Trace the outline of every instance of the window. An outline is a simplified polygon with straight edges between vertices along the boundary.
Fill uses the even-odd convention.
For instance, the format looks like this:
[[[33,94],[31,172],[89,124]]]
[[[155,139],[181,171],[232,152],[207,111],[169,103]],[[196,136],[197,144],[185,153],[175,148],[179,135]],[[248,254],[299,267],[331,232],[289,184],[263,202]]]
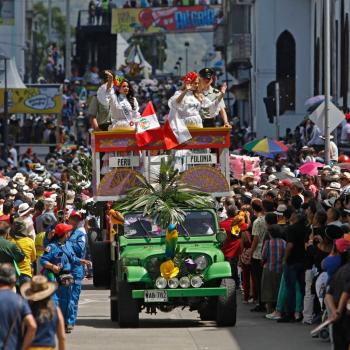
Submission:
[[[289,31],[284,31],[279,37],[277,41],[276,54],[276,78],[279,82],[281,87],[281,91],[284,90],[285,92],[285,96],[281,96],[284,100],[285,105],[287,110],[295,110],[295,88],[296,54],[296,46],[294,38]]]

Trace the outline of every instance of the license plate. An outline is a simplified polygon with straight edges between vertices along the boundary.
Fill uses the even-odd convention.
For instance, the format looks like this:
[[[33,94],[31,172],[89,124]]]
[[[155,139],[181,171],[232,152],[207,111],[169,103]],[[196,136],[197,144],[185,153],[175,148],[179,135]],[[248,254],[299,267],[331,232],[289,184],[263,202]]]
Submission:
[[[153,303],[160,302],[167,302],[168,300],[167,290],[145,290],[144,295],[144,301],[147,302]]]

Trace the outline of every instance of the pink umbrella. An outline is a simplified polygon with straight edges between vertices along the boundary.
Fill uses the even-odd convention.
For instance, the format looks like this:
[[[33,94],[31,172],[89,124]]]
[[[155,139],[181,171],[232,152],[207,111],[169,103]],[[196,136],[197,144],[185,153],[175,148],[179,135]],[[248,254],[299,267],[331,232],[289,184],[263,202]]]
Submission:
[[[318,168],[320,168],[324,167],[324,164],[317,162],[309,162],[305,163],[301,166],[299,168],[300,173],[304,175],[310,175],[314,176],[318,174]]]

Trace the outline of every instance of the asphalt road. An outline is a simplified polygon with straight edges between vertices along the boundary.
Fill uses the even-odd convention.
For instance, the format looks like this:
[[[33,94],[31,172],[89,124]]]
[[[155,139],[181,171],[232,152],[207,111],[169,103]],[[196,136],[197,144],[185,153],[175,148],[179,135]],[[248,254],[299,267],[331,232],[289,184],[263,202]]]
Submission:
[[[299,324],[280,324],[264,319],[262,314],[250,313],[250,305],[244,305],[239,302],[237,327],[231,328],[217,328],[214,322],[202,322],[196,313],[178,309],[166,314],[160,313],[153,315],[142,314],[139,329],[120,329],[117,324],[109,321],[109,291],[95,290],[89,285],[85,285],[82,293],[79,308],[78,322],[72,334],[67,335],[67,350],[88,350],[92,349],[111,350],[153,350],[157,349],[176,350],[261,350],[269,349],[298,350],[306,349],[311,350],[317,350],[330,349],[330,345],[322,342],[309,336],[310,327]]]

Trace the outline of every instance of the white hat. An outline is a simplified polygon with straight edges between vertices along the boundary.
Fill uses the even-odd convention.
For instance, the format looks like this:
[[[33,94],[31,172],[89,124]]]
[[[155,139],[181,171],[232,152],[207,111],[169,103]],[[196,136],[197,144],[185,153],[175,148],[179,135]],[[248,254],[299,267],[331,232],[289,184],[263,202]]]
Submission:
[[[285,166],[282,170],[283,173],[289,176],[294,177],[295,177],[295,175],[291,170],[290,168],[286,167]]]
[[[42,164],[38,163],[34,165],[34,171],[37,172],[41,172],[45,171],[45,168]]]
[[[48,188],[51,184],[52,183],[50,179],[48,178],[46,178],[43,182],[43,186],[46,188]]]
[[[52,195],[48,198],[55,200],[53,201],[56,201],[58,195],[55,193],[51,194]]]
[[[280,204],[274,212],[277,215],[282,216],[287,209],[287,206],[284,204]]]
[[[24,216],[33,210],[29,205],[28,203],[23,203],[19,205],[18,209],[18,213],[20,217]]]
[[[266,182],[270,183],[268,182],[272,182],[279,179],[273,174],[271,174],[270,176],[269,174],[268,181]]]
[[[24,192],[24,196],[31,200],[35,199],[34,198],[34,194],[30,192]]]
[[[345,178],[349,180],[350,180],[350,173],[349,172],[345,172],[341,174],[340,177],[341,178]]]
[[[250,179],[254,180],[255,176],[254,178],[254,173],[252,172],[248,172],[241,177],[241,181],[247,181],[245,180]]]
[[[31,191],[30,190],[29,186],[25,185],[26,186],[23,186],[22,190],[25,192]]]
[[[91,186],[91,182],[89,181],[80,181],[82,182],[78,183],[78,186],[82,188],[82,189],[86,189],[90,187]]]
[[[80,163],[79,159],[78,158],[74,158],[72,161],[72,164],[75,165],[79,165]]]
[[[50,198],[46,198],[44,199],[44,203],[46,206],[53,207],[55,204],[55,202],[53,198],[49,197]]]
[[[326,187],[326,190],[334,190],[339,191],[341,190],[341,186],[340,183],[336,182],[331,182],[329,186]]]
[[[15,189],[11,189],[9,192],[10,195],[14,196],[19,192]]]
[[[26,179],[25,178],[23,174],[21,173],[16,173],[14,177],[13,178],[13,182],[14,182],[19,185],[22,186],[26,185],[25,184]]]
[[[42,183],[44,179],[42,178],[44,177],[38,176],[37,176],[35,180],[36,183]]]
[[[57,184],[55,183],[51,185],[50,188],[54,190],[60,189],[60,186]]]
[[[68,190],[67,192],[66,199],[66,203],[69,204],[73,204],[74,202],[75,196],[75,192],[71,190]]]

